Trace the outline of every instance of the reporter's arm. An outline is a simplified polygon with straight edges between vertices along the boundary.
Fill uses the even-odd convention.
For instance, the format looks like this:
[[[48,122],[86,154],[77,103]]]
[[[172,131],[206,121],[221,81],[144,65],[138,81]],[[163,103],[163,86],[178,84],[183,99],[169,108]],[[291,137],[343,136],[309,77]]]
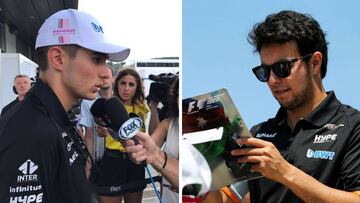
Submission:
[[[123,142],[124,145],[132,160],[136,163],[140,163],[145,160],[149,164],[153,165],[156,169],[162,171],[163,174],[172,185],[178,188],[179,186],[179,161],[173,157],[167,154],[167,161],[165,165],[165,152],[160,149],[155,143],[150,136],[145,133],[139,132],[136,136],[140,144],[135,145],[134,140],[127,140]]]
[[[179,161],[175,159],[175,158],[168,154],[165,155],[165,152],[159,148],[157,148],[154,154],[154,158],[150,164],[165,177],[169,181],[171,185],[176,186],[174,187],[179,188]]]
[[[151,137],[156,144],[157,146],[161,148],[164,143],[166,139],[167,133],[170,123],[170,119],[164,119],[157,127],[154,132],[151,136]]]

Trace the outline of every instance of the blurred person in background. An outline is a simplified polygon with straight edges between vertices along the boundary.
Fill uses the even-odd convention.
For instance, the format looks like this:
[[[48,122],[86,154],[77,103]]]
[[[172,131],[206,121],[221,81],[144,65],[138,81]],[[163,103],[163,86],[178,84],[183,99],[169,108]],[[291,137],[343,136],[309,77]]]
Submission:
[[[111,191],[104,193],[99,193],[101,202],[104,203],[121,203],[123,198],[125,203],[140,203],[142,200],[142,195],[143,191],[146,187],[145,178],[145,171],[144,166],[135,164],[130,160],[125,148],[121,144],[121,143],[115,140],[110,136],[106,136],[105,141],[105,150],[99,170],[98,181],[98,186],[119,186],[140,181],[144,181],[144,183],[140,183],[133,187],[125,190],[121,189],[116,191]],[[142,80],[136,70],[130,68],[126,68],[119,71],[114,83],[114,96],[118,97],[123,103],[128,113],[134,113],[142,120],[143,124],[141,128],[142,133],[146,131],[145,122],[146,116],[149,111],[149,109],[145,102],[145,98],[142,84]],[[151,120],[149,125],[153,125]]]
[[[113,93],[113,74],[112,70],[109,66],[107,69],[103,69],[100,73],[100,77],[102,82],[99,93],[97,95],[95,100],[82,100],[81,105],[80,119],[79,124],[85,127],[84,140],[87,147],[95,162],[99,164],[104,152],[105,148],[105,136],[107,135],[97,133],[96,124],[90,111],[91,107],[95,101],[99,98],[110,98]],[[88,161],[86,167],[87,178],[89,178],[90,174],[91,165]]]
[[[14,100],[10,103],[8,105],[4,106],[1,112],[0,117],[4,115],[11,107],[20,102],[23,101],[24,98],[26,93],[27,93],[31,86],[31,82],[29,77],[27,75],[23,75],[19,74],[20,75],[16,75],[14,79],[14,85],[13,87],[14,93],[18,95],[15,100]]]

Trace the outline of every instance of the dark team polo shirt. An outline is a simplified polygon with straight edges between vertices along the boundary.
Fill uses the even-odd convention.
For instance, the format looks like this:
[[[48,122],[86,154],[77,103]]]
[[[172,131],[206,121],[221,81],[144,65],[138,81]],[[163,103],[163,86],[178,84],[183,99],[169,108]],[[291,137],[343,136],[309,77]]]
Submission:
[[[9,109],[18,103],[19,103],[19,100],[17,96],[16,99],[15,99],[7,105],[4,107],[3,107],[1,112],[0,117],[4,115]]]
[[[85,186],[86,181],[85,170],[85,165],[86,155],[83,151],[84,145],[71,124],[63,107],[54,92],[44,83],[38,80],[21,105],[16,105],[0,119],[0,202],[31,202],[64,203],[76,203],[89,202]]]
[[[351,107],[340,103],[333,92],[329,92],[327,97],[321,103],[309,116],[298,121],[292,133],[286,122],[286,110],[280,109],[275,118],[271,119],[252,128],[251,132],[256,137],[273,143],[288,162],[316,179],[325,185],[342,190],[349,191],[360,191],[360,113]],[[298,197],[287,188],[281,184],[266,178],[261,178],[249,181],[249,189],[251,197],[251,202],[302,202]]]

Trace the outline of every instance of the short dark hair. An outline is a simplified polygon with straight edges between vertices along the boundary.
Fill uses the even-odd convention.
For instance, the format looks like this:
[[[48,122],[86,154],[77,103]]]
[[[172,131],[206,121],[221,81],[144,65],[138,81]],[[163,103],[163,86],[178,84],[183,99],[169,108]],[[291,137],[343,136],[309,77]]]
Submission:
[[[19,78],[25,77],[29,79],[30,80],[29,76],[23,74],[19,74],[15,76],[14,79],[14,83],[16,79]]]
[[[47,70],[48,66],[48,63],[47,54],[51,46],[46,46],[44,47],[40,47],[36,49],[36,54],[38,58],[39,69],[40,71],[44,71]],[[81,47],[77,45],[61,45],[61,47],[70,57],[71,58],[75,58],[76,56],[77,50]]]
[[[136,89],[135,94],[132,99],[132,105],[136,104],[140,104],[144,103],[145,98],[142,85],[143,87],[142,79],[136,70],[131,68],[125,68],[120,71],[117,76],[114,83],[114,95],[120,99],[121,101],[122,99],[118,92],[118,84],[120,80],[121,79],[126,76],[129,75],[133,76],[136,80],[136,85],[137,85]]]
[[[260,52],[263,45],[274,43],[285,43],[291,41],[296,41],[299,51],[302,56],[318,51],[322,53],[321,78],[325,77],[327,70],[328,50],[327,46],[329,42],[326,42],[325,35],[318,22],[313,17],[308,14],[304,14],[288,10],[278,12],[267,16],[264,22],[258,23],[254,26],[251,32],[249,33],[248,38],[249,43],[256,47],[255,51]]]

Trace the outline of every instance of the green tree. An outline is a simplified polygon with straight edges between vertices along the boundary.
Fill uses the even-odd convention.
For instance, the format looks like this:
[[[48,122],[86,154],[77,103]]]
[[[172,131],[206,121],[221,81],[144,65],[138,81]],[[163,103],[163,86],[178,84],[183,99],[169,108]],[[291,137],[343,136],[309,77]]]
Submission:
[[[108,61],[107,64],[111,69],[112,69],[113,73],[117,73],[119,71],[117,70],[125,66],[126,63],[124,62],[117,63],[117,62]]]

